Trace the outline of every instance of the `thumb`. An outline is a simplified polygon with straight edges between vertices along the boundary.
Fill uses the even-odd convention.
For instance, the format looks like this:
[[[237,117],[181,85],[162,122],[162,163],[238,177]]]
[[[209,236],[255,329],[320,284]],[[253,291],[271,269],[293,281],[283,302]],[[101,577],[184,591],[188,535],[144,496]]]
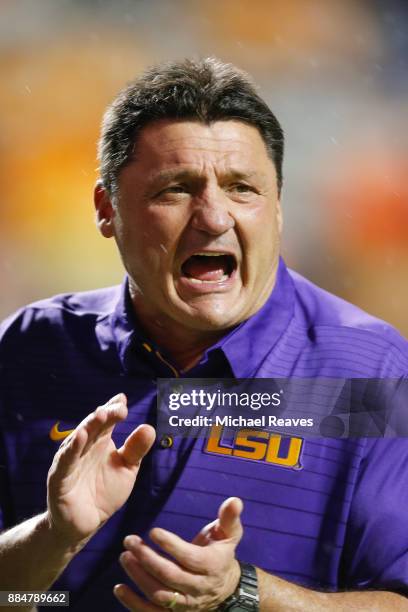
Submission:
[[[243,532],[242,524],[240,518],[243,508],[243,503],[241,499],[237,497],[230,497],[221,504],[218,514],[219,521],[218,522],[218,529],[223,533],[225,538],[231,538],[239,540],[241,539]]]
[[[146,424],[144,424],[137,427],[127,438],[121,448],[118,449],[118,453],[129,467],[139,467],[141,461],[151,448],[155,439],[155,432],[154,428]]]
[[[205,526],[193,539],[192,543],[199,546],[207,546],[213,542],[229,539],[235,539],[235,547],[240,540],[243,534],[243,527],[240,519],[240,515],[243,509],[243,503],[241,499],[236,497],[232,497],[225,500],[221,505],[218,512],[218,518]]]

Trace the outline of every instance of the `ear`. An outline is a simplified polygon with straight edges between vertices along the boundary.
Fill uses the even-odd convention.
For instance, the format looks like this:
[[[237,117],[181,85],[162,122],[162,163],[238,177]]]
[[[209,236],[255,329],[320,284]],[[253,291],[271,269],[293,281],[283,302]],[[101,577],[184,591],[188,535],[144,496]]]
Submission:
[[[115,211],[109,194],[103,185],[101,180],[98,180],[94,189],[94,203],[96,211],[96,225],[102,235],[107,238],[110,238],[114,236],[114,224],[113,220],[115,215]]]
[[[277,202],[277,211],[276,209],[278,228],[280,236],[282,234],[283,224],[283,217],[281,203],[280,199],[278,199]]]

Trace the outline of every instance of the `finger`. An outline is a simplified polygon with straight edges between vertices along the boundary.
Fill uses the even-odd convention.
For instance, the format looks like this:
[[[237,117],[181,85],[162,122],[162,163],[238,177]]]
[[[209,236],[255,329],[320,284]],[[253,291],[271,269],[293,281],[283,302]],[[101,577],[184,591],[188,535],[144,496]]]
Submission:
[[[175,534],[166,530],[159,528],[155,528],[150,531],[149,535],[153,542],[159,546],[163,550],[171,556],[184,568],[192,572],[200,574],[206,573],[204,569],[208,560],[208,554],[206,550],[201,547],[184,540]]]
[[[60,480],[70,475],[77,467],[79,458],[87,440],[87,433],[82,429],[76,429],[64,442],[60,447],[55,455],[50,471],[50,477],[51,481]]]
[[[86,430],[86,438],[88,441],[88,436],[97,425],[106,422],[106,414],[104,414],[103,407],[98,407],[95,411],[89,414],[79,423],[75,429],[71,430],[71,433],[64,438],[60,444],[59,449],[62,452],[68,444],[69,446],[73,437],[77,431],[81,430]],[[119,398],[122,396],[120,395],[114,397],[105,404],[106,408],[110,405],[113,399]]]
[[[120,555],[120,562],[129,577],[138,587],[142,591],[146,598],[158,606],[165,607],[168,602],[172,600],[176,587],[163,584],[147,572],[144,569],[137,561],[131,552],[126,551]],[[178,598],[178,603],[182,603],[185,598],[180,592]]]
[[[113,592],[115,596],[125,608],[133,612],[154,612],[163,611],[163,609],[149,602],[144,601],[144,600],[133,592],[127,585],[123,584],[119,584],[114,586]]]
[[[74,461],[79,458],[88,439],[87,433],[84,429],[76,428],[70,435],[61,445],[59,449],[60,458],[59,460],[61,464],[69,463],[70,465]]]
[[[111,403],[121,402],[127,405],[127,398],[125,394],[123,393],[119,393],[108,400],[105,404],[106,405],[113,404]]]
[[[144,424],[137,427],[127,438],[122,446],[118,451],[119,454],[125,462],[127,464],[131,466],[137,466],[153,445],[155,438],[155,431],[153,427],[146,424]]]
[[[91,413],[84,418],[78,427],[86,427],[90,432],[90,427],[95,427],[95,424],[104,425],[108,427],[118,415],[125,418],[127,415],[127,397],[122,393],[120,393],[108,400],[105,404],[98,407]]]
[[[105,404],[105,405],[98,408],[81,422],[78,428],[85,429],[88,436],[87,442],[82,451],[82,455],[84,455],[94,443],[100,439],[105,435],[111,435],[114,427],[117,423],[125,419],[127,415],[127,408],[125,403],[122,399],[114,402]]]
[[[197,564],[198,571],[195,573],[188,571],[170,559],[164,557],[142,542],[139,537],[129,536],[124,539],[124,544],[127,550],[131,552],[140,566],[149,574],[161,583],[169,587],[173,590],[196,596],[202,591],[202,578],[199,565]]]
[[[215,532],[219,521],[217,519],[206,525],[192,540],[192,544],[203,547],[203,546],[207,546],[216,538],[212,537]]]

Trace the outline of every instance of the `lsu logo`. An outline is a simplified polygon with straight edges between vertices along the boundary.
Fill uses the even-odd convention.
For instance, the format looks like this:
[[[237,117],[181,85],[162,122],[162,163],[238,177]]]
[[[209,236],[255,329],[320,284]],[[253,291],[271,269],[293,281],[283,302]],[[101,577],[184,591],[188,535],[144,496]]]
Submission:
[[[304,442],[302,438],[285,436],[275,433],[262,430],[246,429],[241,429],[237,431],[233,440],[223,440],[223,426],[213,426],[205,446],[205,452],[219,455],[242,458],[271,464],[282,467],[294,469],[302,469],[300,458]]]

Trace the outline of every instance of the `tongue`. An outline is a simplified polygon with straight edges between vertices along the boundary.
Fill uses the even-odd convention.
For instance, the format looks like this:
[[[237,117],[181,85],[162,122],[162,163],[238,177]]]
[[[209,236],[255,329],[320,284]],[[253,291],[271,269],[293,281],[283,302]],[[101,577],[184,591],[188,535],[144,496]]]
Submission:
[[[228,269],[226,257],[222,256],[207,257],[205,256],[192,256],[187,260],[183,266],[183,271],[185,275],[189,276],[201,281],[220,281]]]

